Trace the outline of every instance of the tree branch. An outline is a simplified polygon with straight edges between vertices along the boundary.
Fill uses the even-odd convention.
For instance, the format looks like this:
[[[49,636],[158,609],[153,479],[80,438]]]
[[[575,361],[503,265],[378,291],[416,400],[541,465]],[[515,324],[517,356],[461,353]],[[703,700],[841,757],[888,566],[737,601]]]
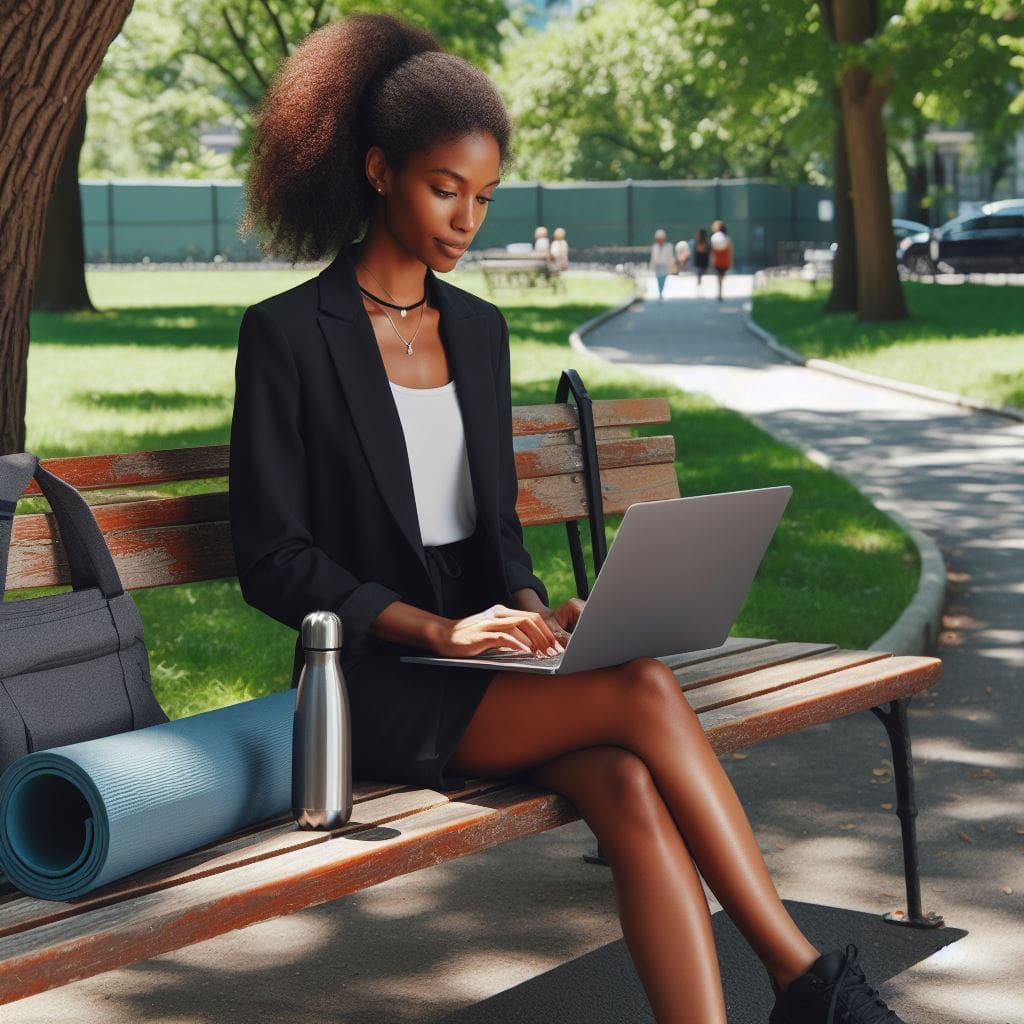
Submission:
[[[177,52],[184,54],[189,54],[207,62],[218,70],[250,107],[254,107],[259,103],[261,96],[253,94],[242,81],[237,78],[231,70],[214,57],[195,49],[184,48]]]
[[[326,0],[319,0],[313,5],[312,12],[312,16],[309,28],[310,32],[317,28],[321,27],[321,16]]]
[[[245,43],[232,22],[228,9],[224,7],[221,11],[223,19],[240,55],[253,74],[262,89],[266,90],[268,83],[258,67],[248,53]]]
[[[603,140],[635,154],[649,162],[658,163],[663,154],[659,152],[659,156],[652,156],[651,152],[640,147],[626,139],[616,135],[612,132],[596,130],[589,133],[591,137]]]
[[[260,0],[261,4],[270,18],[277,35],[280,46],[282,56],[286,58],[290,52],[288,40],[278,15],[274,10],[269,0]]]

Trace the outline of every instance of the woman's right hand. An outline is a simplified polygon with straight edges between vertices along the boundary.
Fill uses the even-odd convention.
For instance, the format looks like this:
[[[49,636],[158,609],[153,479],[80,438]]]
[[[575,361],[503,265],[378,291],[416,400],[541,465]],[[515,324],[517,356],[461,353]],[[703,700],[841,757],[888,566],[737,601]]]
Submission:
[[[554,656],[564,650],[541,613],[509,608],[503,605],[495,605],[482,612],[457,620],[448,620],[431,646],[434,653],[446,657],[460,657],[475,656],[494,649],[503,649],[533,653],[543,656]]]

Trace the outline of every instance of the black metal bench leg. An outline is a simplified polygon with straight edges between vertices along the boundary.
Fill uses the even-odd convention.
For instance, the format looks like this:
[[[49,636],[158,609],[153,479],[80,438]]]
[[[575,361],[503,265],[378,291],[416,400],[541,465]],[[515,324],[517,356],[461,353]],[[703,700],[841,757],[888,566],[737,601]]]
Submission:
[[[942,917],[931,912],[924,914],[922,907],[916,828],[917,809],[915,799],[912,756],[908,717],[909,697],[889,702],[888,709],[877,707],[870,709],[883,724],[889,737],[893,758],[893,768],[897,797],[897,813],[901,826],[907,905],[906,913],[898,911],[885,914],[884,919],[889,923],[927,929],[939,927],[944,924]]]

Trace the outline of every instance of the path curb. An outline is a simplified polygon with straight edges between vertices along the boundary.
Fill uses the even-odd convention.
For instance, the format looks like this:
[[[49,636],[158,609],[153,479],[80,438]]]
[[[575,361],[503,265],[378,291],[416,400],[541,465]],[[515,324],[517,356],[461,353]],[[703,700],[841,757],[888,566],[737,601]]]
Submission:
[[[581,354],[590,354],[583,341],[583,336],[602,324],[628,310],[643,299],[635,296],[601,313],[582,324],[571,332],[568,339],[570,347],[574,351]]]
[[[1024,422],[1024,409],[1008,405],[996,406],[954,393],[943,391],[860,371],[826,360],[815,358],[807,358],[795,350],[783,344],[772,334],[753,320],[747,303],[743,312],[743,323],[747,330],[766,344],[769,349],[791,363],[862,383],[929,400],[996,415]]]
[[[907,521],[903,515],[883,498],[865,494],[873,504],[897,523],[911,538],[919,554],[920,572],[918,586],[912,599],[891,627],[870,646],[869,650],[884,651],[897,655],[918,655],[926,653],[934,645],[941,627],[941,618],[946,596],[947,579],[944,558],[936,543],[925,533]],[[771,428],[757,416],[749,416],[761,429],[798,450],[817,464],[847,479],[857,490],[864,494],[859,485],[848,477],[823,453],[808,446],[789,432]],[[598,326],[626,311],[641,299],[634,298],[600,314],[576,328],[569,336],[569,345],[575,352],[592,355],[583,342],[583,337]],[[816,369],[812,364],[824,361],[808,361],[794,351],[781,344],[774,336],[756,325],[745,312],[744,321],[746,327],[786,360]]]

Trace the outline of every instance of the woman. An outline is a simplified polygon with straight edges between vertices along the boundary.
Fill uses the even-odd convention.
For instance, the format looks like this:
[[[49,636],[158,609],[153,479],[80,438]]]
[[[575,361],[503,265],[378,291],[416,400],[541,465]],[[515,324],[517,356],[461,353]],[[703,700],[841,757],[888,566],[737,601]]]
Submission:
[[[719,302],[723,301],[723,291],[725,275],[732,266],[733,258],[733,245],[725,224],[723,220],[717,220],[712,223],[710,242],[712,263],[717,277],[717,298]]]
[[[674,249],[667,241],[667,233],[662,229],[658,229],[655,234],[654,243],[652,244],[649,262],[649,268],[655,276],[659,301],[663,301],[665,283],[668,275],[675,272],[675,264]]]
[[[710,257],[710,246],[706,230],[702,228],[698,228],[691,248],[697,280],[698,292],[700,289],[703,275],[708,271]]]
[[[565,227],[556,227],[550,246],[550,256],[554,269],[563,272],[568,270],[569,264],[569,249]]]
[[[669,670],[655,659],[558,678],[403,663],[400,654],[411,649],[470,656],[494,647],[556,652],[580,614],[578,599],[552,610],[522,542],[511,436],[508,330],[497,308],[434,277],[453,269],[479,229],[498,185],[511,131],[504,105],[488,78],[467,63],[441,52],[430,35],[386,16],[363,15],[313,33],[285,64],[262,106],[254,134],[248,220],[267,234],[273,249],[294,259],[338,255],[319,277],[249,308],[240,330],[230,476],[232,530],[242,591],[250,603],[293,628],[313,609],[332,609],[343,619],[356,775],[442,787],[454,777],[522,774],[574,801],[610,857],[625,936],[659,1023],[722,1024],[726,1019],[701,872],[763,960],[779,993],[773,1022],[830,1022],[844,1009],[852,1022],[896,1021],[865,983],[852,953],[820,957],[782,908],[735,793]]]

